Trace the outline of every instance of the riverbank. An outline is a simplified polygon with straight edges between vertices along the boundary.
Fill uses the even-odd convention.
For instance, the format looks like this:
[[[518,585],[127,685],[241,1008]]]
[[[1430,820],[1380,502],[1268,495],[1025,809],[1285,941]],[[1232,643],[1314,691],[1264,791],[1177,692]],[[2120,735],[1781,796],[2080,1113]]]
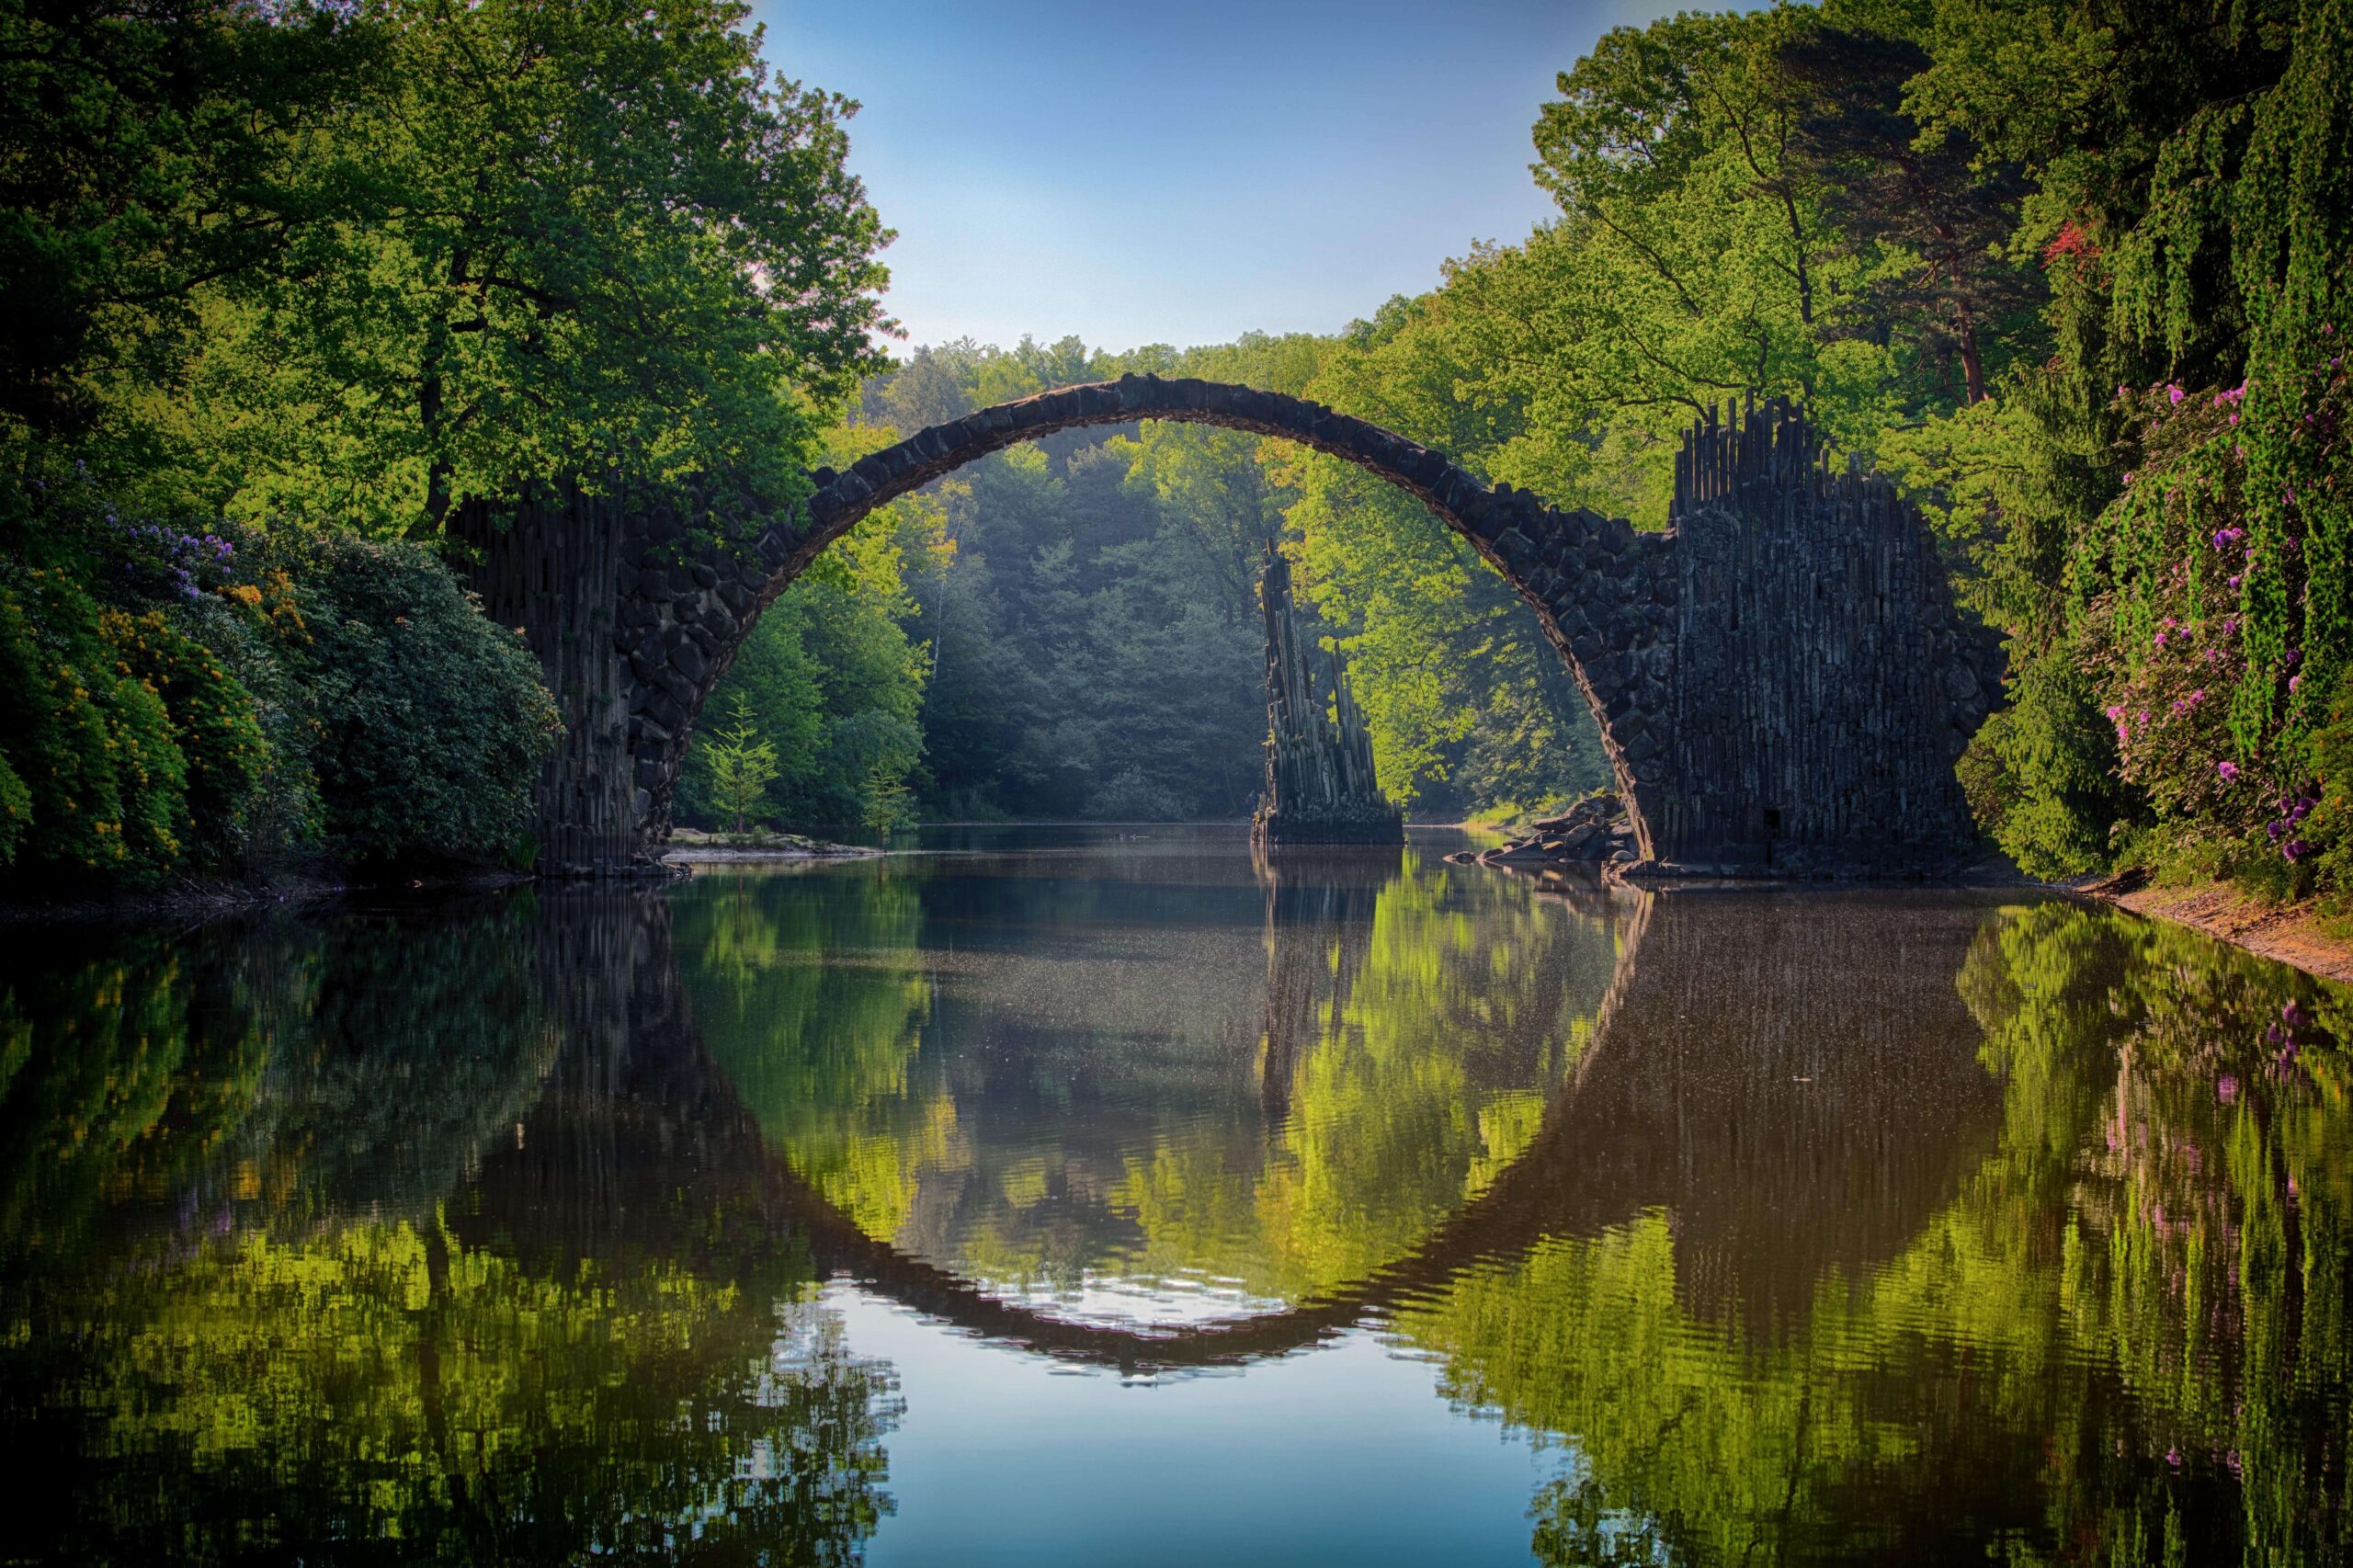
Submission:
[[[740,835],[710,834],[691,829],[676,829],[660,858],[665,865],[756,864],[819,859],[876,858],[885,852],[880,848],[833,842],[789,833],[764,833]]]
[[[2340,983],[2353,983],[2353,940],[2348,940],[2341,925],[2322,915],[2315,900],[2282,904],[2253,898],[2224,884],[2210,882],[2174,886],[2152,884],[2143,873],[2131,872],[2069,891],[2151,917],[2184,925],[2256,954]]]

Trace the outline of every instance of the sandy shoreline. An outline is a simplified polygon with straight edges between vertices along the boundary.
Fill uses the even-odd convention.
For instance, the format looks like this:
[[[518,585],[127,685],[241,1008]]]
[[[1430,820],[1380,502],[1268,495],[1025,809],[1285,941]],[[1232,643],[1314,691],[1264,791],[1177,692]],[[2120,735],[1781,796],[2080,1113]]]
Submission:
[[[2223,884],[2207,883],[2183,887],[2153,886],[2128,875],[2071,891],[2151,917],[2184,925],[2270,960],[2287,963],[2326,979],[2353,984],[2353,943],[2325,930],[2313,902],[2279,905],[2250,898]]]

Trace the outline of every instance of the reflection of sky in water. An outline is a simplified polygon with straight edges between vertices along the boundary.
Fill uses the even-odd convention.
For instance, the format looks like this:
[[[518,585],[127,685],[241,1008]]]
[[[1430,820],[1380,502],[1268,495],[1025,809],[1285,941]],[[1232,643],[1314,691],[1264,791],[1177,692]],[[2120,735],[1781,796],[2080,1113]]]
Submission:
[[[1000,1283],[990,1289],[991,1295],[1039,1312],[1074,1322],[1148,1327],[1217,1323],[1252,1312],[1278,1311],[1285,1304],[1280,1299],[1254,1294],[1234,1279],[1178,1273],[1138,1276],[1086,1272],[1074,1286],[1029,1290]]]
[[[1123,1381],[1114,1375],[1069,1375],[1071,1369],[972,1341],[847,1286],[824,1293],[855,1345],[897,1367],[908,1408],[889,1443],[895,1512],[878,1530],[866,1559],[877,1568],[921,1564],[1521,1564],[1529,1562],[1527,1499],[1563,1470],[1564,1459],[1489,1422],[1464,1422],[1435,1393],[1433,1369],[1359,1329],[1312,1353],[1256,1366],[1244,1375]]]

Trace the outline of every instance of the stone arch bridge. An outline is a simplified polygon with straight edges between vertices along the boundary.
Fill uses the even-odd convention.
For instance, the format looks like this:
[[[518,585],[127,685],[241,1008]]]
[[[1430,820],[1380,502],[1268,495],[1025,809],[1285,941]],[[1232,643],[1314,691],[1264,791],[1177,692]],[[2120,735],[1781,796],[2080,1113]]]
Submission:
[[[988,453],[1062,430],[1162,419],[1217,426],[1292,440],[1353,463],[1410,493],[1475,549],[1529,605],[1593,711],[1645,860],[1672,868],[1751,872],[1912,869],[1950,861],[1974,836],[1951,766],[1987,710],[1999,676],[1993,642],[1957,613],[1931,537],[1885,479],[1832,464],[1802,415],[1779,402],[1711,415],[1685,434],[1668,530],[1651,534],[1586,510],[1559,510],[1506,483],[1489,487],[1439,452],[1316,403],[1268,392],[1201,381],[1131,376],[1000,404],[920,432],[840,472],[817,470],[806,506],[770,521],[748,545],[710,543],[676,505],[565,491],[506,508],[463,507],[453,531],[475,551],[473,584],[494,619],[521,628],[541,659],[568,731],[540,790],[542,864],[553,874],[620,875],[644,864],[669,831],[673,795],[698,712],[761,613],[828,545],[874,509]]]

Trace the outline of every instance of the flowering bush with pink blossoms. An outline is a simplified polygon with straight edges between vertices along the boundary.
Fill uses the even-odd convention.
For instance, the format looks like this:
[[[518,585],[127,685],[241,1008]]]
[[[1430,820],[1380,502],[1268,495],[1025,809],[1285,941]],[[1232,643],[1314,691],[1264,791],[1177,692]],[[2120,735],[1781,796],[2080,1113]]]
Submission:
[[[2142,460],[2071,564],[2079,593],[2074,634],[2115,738],[2120,777],[2143,796],[2155,820],[2147,846],[2196,854],[2213,869],[2307,891],[2324,881],[2343,886],[2353,865],[2350,813],[2324,805],[2343,799],[2342,756],[2323,717],[2324,691],[2308,690],[2306,655],[2292,630],[2309,625],[2306,562],[2297,533],[2251,528],[2244,415],[2247,387],[2192,391],[2168,381],[2140,392],[2119,387],[2119,406],[2141,426]],[[2336,439],[2346,400],[2345,376],[2335,360],[2323,367],[2313,439]],[[2292,629],[2284,646],[2250,635],[2256,615]]]

